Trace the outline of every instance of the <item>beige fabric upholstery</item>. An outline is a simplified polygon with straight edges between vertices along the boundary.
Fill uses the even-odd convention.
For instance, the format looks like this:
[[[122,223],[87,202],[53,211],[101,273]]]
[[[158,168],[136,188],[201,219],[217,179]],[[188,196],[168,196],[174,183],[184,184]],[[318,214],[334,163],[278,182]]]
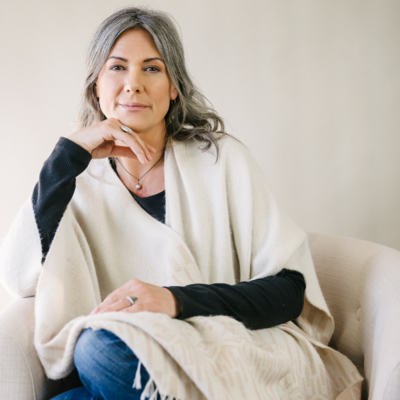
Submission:
[[[336,324],[335,331],[330,345],[349,357],[366,379],[364,387],[363,399],[376,400],[396,400],[400,398],[400,252],[377,244],[356,239],[309,233],[310,246],[321,287]],[[46,379],[33,346],[34,307],[34,298],[13,300],[0,315],[0,399],[18,400],[37,399],[48,399],[59,391],[58,382],[50,381]]]
[[[29,400],[33,399],[42,400],[48,399],[57,393],[58,382],[47,380],[33,344],[34,316],[34,298],[23,298],[14,300],[6,307],[0,315],[0,399],[15,400]]]
[[[336,326],[330,345],[350,358],[365,378],[363,389],[363,399],[384,400],[400,400],[400,257],[400,251],[363,240],[309,233],[309,242],[319,281],[329,308],[334,318]],[[369,398],[367,396],[369,386]]]
[[[1,283],[0,284],[0,313],[14,298],[12,295],[8,293]],[[1,247],[3,240],[4,239],[0,240],[0,247]]]
[[[15,298],[9,294],[4,287],[0,284],[0,312]]]

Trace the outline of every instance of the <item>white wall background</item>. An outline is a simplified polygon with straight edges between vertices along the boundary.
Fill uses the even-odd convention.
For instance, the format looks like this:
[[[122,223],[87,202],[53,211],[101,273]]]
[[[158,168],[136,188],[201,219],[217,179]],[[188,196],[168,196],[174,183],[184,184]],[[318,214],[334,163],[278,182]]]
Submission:
[[[100,22],[117,9],[127,5],[151,4],[171,13],[181,27],[189,68],[196,81],[219,112],[228,121],[228,130],[248,145],[262,167],[280,204],[304,230],[363,238],[400,249],[400,78],[400,0],[183,0],[136,1],[106,0],[14,0],[0,2],[0,149],[0,238],[5,235],[21,205],[29,198],[42,166],[60,136],[71,134],[79,97],[85,53],[91,36]]]

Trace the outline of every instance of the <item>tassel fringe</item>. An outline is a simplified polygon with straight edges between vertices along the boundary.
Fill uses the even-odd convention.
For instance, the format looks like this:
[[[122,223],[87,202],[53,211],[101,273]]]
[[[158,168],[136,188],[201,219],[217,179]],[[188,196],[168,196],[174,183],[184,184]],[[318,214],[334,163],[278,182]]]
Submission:
[[[135,378],[133,384],[133,388],[140,390],[142,388],[141,381],[141,368],[142,364],[140,360],[139,361],[139,362],[135,376]]]
[[[157,396],[159,392],[158,388],[156,387],[155,391],[154,391],[149,400],[157,400]]]
[[[150,378],[145,387],[141,395],[140,400],[144,400],[147,398],[151,399],[156,389],[156,387],[152,378]]]
[[[178,400],[165,394],[161,394],[153,379],[151,377],[146,384],[141,395],[140,400],[157,400],[157,395],[160,395],[161,400]],[[142,364],[140,360],[138,366],[133,384],[133,388],[140,390],[142,388],[141,381],[141,368]]]

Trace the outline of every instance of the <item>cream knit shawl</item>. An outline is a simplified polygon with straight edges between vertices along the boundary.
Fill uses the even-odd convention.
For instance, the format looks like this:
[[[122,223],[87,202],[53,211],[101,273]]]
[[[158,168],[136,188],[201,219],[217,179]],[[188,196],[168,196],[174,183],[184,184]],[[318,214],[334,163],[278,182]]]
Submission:
[[[244,145],[229,137],[219,140],[221,154],[217,164],[212,151],[200,152],[196,142],[185,143],[170,141],[166,147],[165,160],[166,224],[159,222],[145,212],[133,199],[111,167],[108,160],[93,160],[85,172],[77,178],[75,193],[63,216],[43,266],[40,239],[30,199],[23,206],[0,250],[0,275],[2,283],[14,294],[22,297],[36,296],[35,347],[48,376],[53,379],[65,377],[73,368],[73,354],[75,343],[84,328],[109,329],[127,343],[147,369],[151,377],[141,399],[161,394],[163,398],[228,400],[237,399],[356,399],[360,397],[361,376],[347,358],[327,346],[335,326],[320,289],[308,246],[306,234],[278,208],[263,174]],[[191,318],[186,321],[172,319],[164,314],[144,312],[133,314],[117,312],[88,316],[91,311],[112,291],[134,278],[162,286],[220,282],[232,284],[277,274],[284,268],[300,271],[304,276],[307,284],[303,312],[297,320],[273,328],[251,331],[235,320],[224,316]],[[132,378],[132,384],[140,388],[140,367],[136,376]]]

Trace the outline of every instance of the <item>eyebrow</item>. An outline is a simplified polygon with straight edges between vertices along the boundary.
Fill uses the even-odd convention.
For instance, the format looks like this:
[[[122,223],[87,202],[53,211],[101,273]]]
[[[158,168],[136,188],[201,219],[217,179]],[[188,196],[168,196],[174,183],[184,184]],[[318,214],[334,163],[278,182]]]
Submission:
[[[149,58],[142,61],[145,62],[149,62],[155,60],[159,60],[163,62],[164,64],[164,60],[160,59],[162,58],[156,57],[152,57],[154,58]],[[128,62],[128,60],[124,58],[116,56],[111,56],[106,60],[113,59],[111,58],[116,59],[126,62]]]

